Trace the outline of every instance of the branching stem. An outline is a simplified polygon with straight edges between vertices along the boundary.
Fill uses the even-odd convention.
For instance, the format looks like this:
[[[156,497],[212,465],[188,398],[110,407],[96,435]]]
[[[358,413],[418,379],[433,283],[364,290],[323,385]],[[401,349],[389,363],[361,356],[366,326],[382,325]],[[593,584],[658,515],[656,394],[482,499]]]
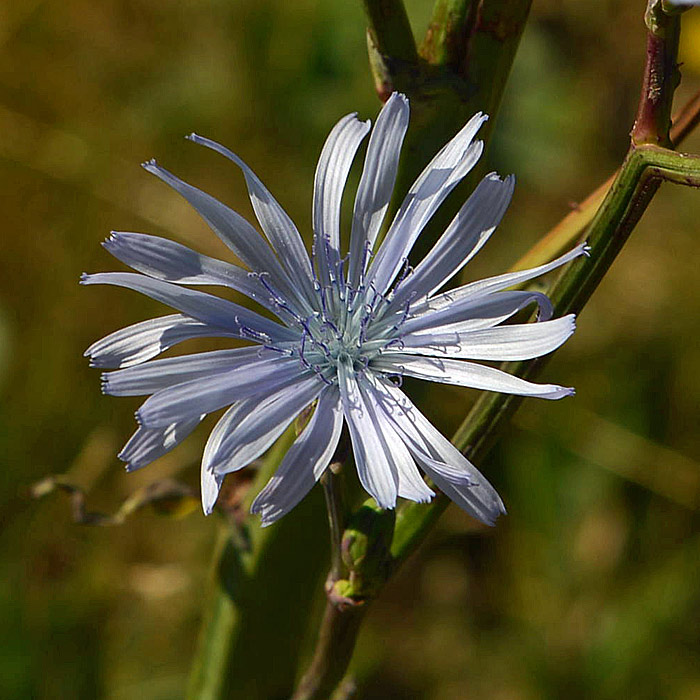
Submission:
[[[653,146],[643,146],[631,149],[613,185],[598,212],[588,232],[587,238],[591,249],[590,257],[572,262],[549,292],[556,316],[580,312],[607,271],[650,202],[663,180],[700,188],[700,157],[683,154]],[[481,461],[500,430],[522,402],[522,397],[485,392],[476,403],[453,438],[453,443],[471,459]],[[448,497],[441,495],[428,505],[406,503],[398,512],[392,551],[396,560],[402,560],[418,546],[436,520],[449,504]],[[531,378],[544,366],[548,358],[540,358],[534,361],[505,363],[501,368],[510,373],[525,378]]]
[[[588,300],[621,249],[663,180],[700,187],[700,158],[671,151],[670,114],[673,94],[678,76],[676,63],[679,27],[678,17],[663,14],[659,0],[650,0],[647,16],[648,35],[647,56],[641,97],[630,150],[622,166],[611,182],[592,195],[585,204],[597,212],[590,222],[587,237],[591,250],[590,257],[576,260],[567,268],[549,291],[556,315],[580,311]],[[362,556],[362,573],[353,582],[354,567],[349,565],[350,575],[345,588],[350,600],[358,594],[363,602],[375,596],[400,563],[418,546],[450,501],[441,494],[429,504],[404,503],[398,510],[395,522],[391,521],[390,549],[373,546],[387,531],[369,529]],[[365,606],[336,606],[331,600],[327,606],[313,662],[292,700],[311,700],[328,696],[344,674],[350,659]],[[522,399],[511,395],[485,392],[475,405],[452,440],[470,458],[481,459]],[[433,52],[434,61],[451,63],[456,50],[464,50],[465,68],[470,69],[469,52],[474,46],[450,46],[450,27],[434,27],[435,35],[427,38],[421,50]],[[484,17],[468,13],[470,4],[440,0],[437,10],[456,10],[452,17],[459,32],[472,22],[474,29]],[[510,373],[522,377],[532,377],[545,364],[546,358],[533,361],[507,363],[503,368]],[[698,121],[694,104],[680,123],[680,136],[684,136]],[[523,24],[530,4],[526,2],[513,3],[522,13]],[[491,97],[497,106],[500,93]],[[344,544],[351,530],[341,537]],[[481,12],[488,2],[479,4]]]

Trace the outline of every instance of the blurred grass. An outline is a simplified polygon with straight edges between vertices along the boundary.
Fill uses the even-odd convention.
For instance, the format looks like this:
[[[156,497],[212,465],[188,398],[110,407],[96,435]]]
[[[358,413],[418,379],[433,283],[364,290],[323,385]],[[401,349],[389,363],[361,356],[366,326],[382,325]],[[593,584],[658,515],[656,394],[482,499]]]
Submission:
[[[65,499],[27,500],[28,485],[49,473],[67,473],[89,492],[90,505],[108,511],[139,486],[169,475],[197,485],[197,460],[206,430],[148,469],[126,477],[114,455],[132,432],[134,401],[101,397],[98,376],[80,356],[89,342],[116,328],[162,312],[157,305],[127,292],[78,288],[80,271],[117,269],[98,244],[111,228],[166,234],[213,255],[226,255],[223,247],[173,194],[138,168],[150,156],[250,216],[242,179],[227,163],[181,138],[192,129],[218,139],[247,159],[305,232],[309,231],[311,186],[316,157],[330,125],[348,110],[372,117],[378,108],[366,64],[361,3],[265,0],[160,3],[155,0],[114,0],[106,2],[24,0],[3,6],[0,15],[0,184],[4,197],[4,249],[0,279],[0,502],[2,517],[0,698],[180,698],[188,671],[217,524],[197,513],[181,520],[165,520],[144,512],[119,529],[91,529],[73,525]],[[371,614],[356,661],[364,698],[671,698],[700,697],[698,618],[700,611],[697,510],[700,443],[697,429],[699,388],[698,193],[665,186],[580,321],[578,332],[547,368],[546,379],[578,387],[577,398],[561,404],[528,402],[484,468],[504,496],[510,515],[487,533],[452,508],[433,538],[388,590]],[[633,120],[644,47],[639,3],[627,0],[587,2],[536,2],[488,155],[493,167],[519,175],[515,201],[498,234],[468,270],[469,278],[500,272],[618,165]],[[472,399],[470,392],[432,387],[421,394],[426,411],[449,435]],[[677,102],[700,87],[700,10],[687,14],[682,52],[684,79]],[[430,3],[407,3],[420,36]],[[700,135],[694,135],[685,148],[700,152]]]

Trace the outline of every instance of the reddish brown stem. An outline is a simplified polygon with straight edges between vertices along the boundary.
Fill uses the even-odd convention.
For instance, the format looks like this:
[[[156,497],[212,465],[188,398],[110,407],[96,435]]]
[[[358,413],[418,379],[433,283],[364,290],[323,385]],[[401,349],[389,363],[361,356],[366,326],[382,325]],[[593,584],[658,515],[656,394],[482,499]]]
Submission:
[[[669,132],[673,93],[680,80],[677,59],[680,30],[680,19],[678,15],[669,15],[663,12],[660,0],[651,0],[645,17],[648,29],[647,38],[646,60],[643,83],[637,115],[631,136],[634,145],[652,144],[671,148],[671,141]]]

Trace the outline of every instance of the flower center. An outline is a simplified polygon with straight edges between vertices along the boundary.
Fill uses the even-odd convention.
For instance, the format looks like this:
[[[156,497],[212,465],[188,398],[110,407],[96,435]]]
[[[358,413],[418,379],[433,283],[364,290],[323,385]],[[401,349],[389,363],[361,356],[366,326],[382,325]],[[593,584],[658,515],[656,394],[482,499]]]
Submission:
[[[372,284],[366,285],[362,276],[357,287],[350,286],[344,278],[341,262],[334,274],[329,275],[329,283],[322,287],[318,278],[313,281],[318,300],[315,311],[304,318],[300,315],[301,311],[291,307],[271,284],[264,273],[249,273],[260,281],[270,298],[301,331],[299,344],[286,343],[278,347],[264,342],[265,338],[249,337],[264,344],[265,348],[291,356],[297,356],[304,367],[316,373],[328,384],[335,383],[339,366],[358,372],[368,369],[371,361],[388,347],[402,347],[400,328],[407,319],[410,302],[399,312],[392,312],[385,318],[385,313],[390,304],[391,296],[379,293]]]

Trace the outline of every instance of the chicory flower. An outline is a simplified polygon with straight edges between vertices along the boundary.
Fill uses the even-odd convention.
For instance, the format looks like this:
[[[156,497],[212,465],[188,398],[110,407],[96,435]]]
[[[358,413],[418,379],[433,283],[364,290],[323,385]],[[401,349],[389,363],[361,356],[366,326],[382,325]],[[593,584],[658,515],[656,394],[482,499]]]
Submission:
[[[552,306],[544,293],[508,289],[556,268],[586,252],[584,245],[543,266],[473,282],[446,292],[439,292],[482,247],[500,222],[513,194],[514,178],[489,174],[481,181],[426,257],[412,269],[407,260],[414,243],[440,204],[478,161],[484,144],[474,138],[487,117],[477,113],[431,161],[409,191],[379,245],[378,240],[393,191],[401,148],[410,117],[407,98],[394,93],[381,110],[374,128],[350,114],[339,121],[325,143],[316,169],[313,203],[313,254],[309,257],[296,226],[249,167],[225,147],[193,134],[189,138],[228,157],[243,171],[253,208],[265,237],[233,210],[150,161],[143,166],[183,196],[248,269],[197,253],[178,243],[146,234],[114,232],[104,244],[110,253],[136,271],[83,275],[82,284],[109,284],[136,290],[173,308],[178,312],[136,324],[107,336],[86,350],[93,366],[115,370],[103,374],[103,392],[115,396],[148,395],[136,414],[139,427],[119,455],[130,471],[145,466],[183,441],[208,413],[227,408],[208,438],[200,470],[204,513],[211,513],[225,475],[248,465],[266,451],[304,409],[315,403],[311,418],[251,507],[267,526],[292,509],[316,483],[331,461],[346,424],[360,482],[381,508],[394,508],[398,497],[424,502],[435,496],[422,474],[469,514],[491,525],[505,507],[489,481],[424,417],[399,386],[404,376],[498,392],[557,399],[572,393],[570,388],[527,381],[474,361],[526,360],[554,351],[575,331],[573,314],[552,320]],[[340,207],[347,178],[358,148],[370,133],[346,250],[341,244]],[[151,359],[180,342],[205,336],[246,340],[246,347]],[[267,315],[188,286],[217,285],[235,290],[260,305]],[[530,304],[538,305],[538,323],[504,323]]]

